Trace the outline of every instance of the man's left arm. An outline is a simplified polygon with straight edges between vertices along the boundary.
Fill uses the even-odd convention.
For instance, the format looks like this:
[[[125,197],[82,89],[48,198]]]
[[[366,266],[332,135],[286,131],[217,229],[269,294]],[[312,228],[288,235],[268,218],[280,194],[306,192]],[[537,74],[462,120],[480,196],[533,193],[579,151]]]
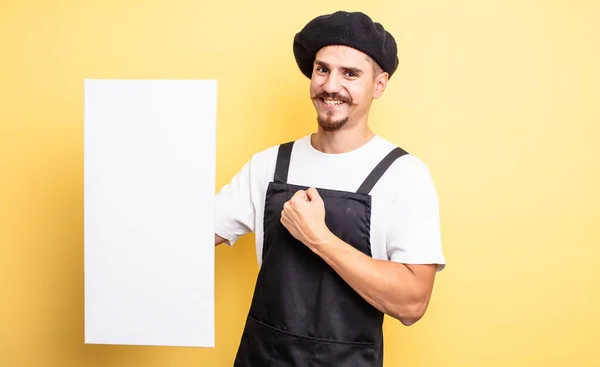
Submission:
[[[306,191],[299,191],[284,205],[281,221],[291,234],[327,262],[356,292],[377,309],[399,320],[405,325],[411,325],[421,319],[429,305],[436,273],[440,264],[444,262],[439,242],[439,227],[437,207],[437,200],[430,182],[426,197],[406,192],[407,201],[402,202],[402,207],[410,206],[409,199],[414,207],[393,213],[390,217],[399,217],[391,224],[388,254],[391,260],[380,260],[369,257],[334,235],[326,226],[324,205],[316,189],[312,188]]]
[[[369,303],[381,311],[399,320],[406,326],[412,325],[422,317],[427,309],[432,292],[437,265],[421,264],[404,264],[387,260],[374,259],[364,254],[331,233],[322,240],[307,245],[338,273],[351,287]]]

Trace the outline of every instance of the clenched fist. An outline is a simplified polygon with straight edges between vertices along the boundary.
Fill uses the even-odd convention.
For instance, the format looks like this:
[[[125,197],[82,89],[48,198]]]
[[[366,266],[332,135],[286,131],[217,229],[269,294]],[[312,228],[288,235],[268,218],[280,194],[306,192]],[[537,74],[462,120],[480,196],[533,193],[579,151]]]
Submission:
[[[327,227],[325,221],[325,210],[324,203],[322,199],[315,188],[311,188],[305,191],[301,190],[296,192],[291,199],[284,204],[281,214],[281,222],[292,235],[307,246],[313,248],[324,242],[331,233]]]

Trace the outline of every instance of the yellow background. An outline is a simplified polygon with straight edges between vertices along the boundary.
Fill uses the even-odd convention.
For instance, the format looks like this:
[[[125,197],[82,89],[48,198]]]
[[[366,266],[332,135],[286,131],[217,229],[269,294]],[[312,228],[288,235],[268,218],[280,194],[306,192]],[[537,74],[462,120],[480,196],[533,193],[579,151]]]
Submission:
[[[258,271],[250,234],[233,248],[219,247],[216,251],[216,349],[83,345],[83,78],[219,79],[217,188],[221,187],[259,149],[307,134],[315,129],[315,114],[308,97],[308,81],[299,72],[292,57],[292,36],[311,18],[344,5],[346,10],[364,10],[394,33],[399,45],[400,66],[383,98],[375,103],[371,120],[374,130],[421,158],[432,170],[440,199],[444,248],[449,265],[438,277],[431,305],[424,319],[408,329],[386,319],[386,366],[578,366],[598,366],[600,333],[600,146],[600,51],[599,1],[491,1],[471,0],[369,1],[324,2],[155,0],[33,1],[0,1],[0,367],[27,366],[144,366],[231,366]]]

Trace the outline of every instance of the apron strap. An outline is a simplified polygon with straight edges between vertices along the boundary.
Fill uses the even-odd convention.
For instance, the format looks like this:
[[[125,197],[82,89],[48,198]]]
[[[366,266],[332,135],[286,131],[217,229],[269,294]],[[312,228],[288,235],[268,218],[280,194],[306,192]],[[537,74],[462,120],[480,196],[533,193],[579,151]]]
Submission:
[[[365,180],[357,191],[357,193],[362,194],[368,195],[378,181],[383,175],[386,171],[396,159],[408,153],[402,149],[398,147],[388,153],[372,171],[369,175]]]
[[[274,181],[280,183],[287,183],[288,174],[291,157],[292,149],[295,141],[291,141],[280,145],[279,147],[274,176]]]

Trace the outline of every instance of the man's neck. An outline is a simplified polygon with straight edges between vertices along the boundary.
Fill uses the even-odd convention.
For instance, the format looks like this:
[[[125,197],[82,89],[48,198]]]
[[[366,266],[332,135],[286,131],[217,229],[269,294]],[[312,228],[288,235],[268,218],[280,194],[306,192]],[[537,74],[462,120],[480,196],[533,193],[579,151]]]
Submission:
[[[315,149],[328,154],[339,154],[348,152],[360,148],[371,140],[375,135],[367,125],[363,125],[346,129],[342,129],[337,131],[326,131],[320,128],[318,130],[311,138],[311,144]]]

